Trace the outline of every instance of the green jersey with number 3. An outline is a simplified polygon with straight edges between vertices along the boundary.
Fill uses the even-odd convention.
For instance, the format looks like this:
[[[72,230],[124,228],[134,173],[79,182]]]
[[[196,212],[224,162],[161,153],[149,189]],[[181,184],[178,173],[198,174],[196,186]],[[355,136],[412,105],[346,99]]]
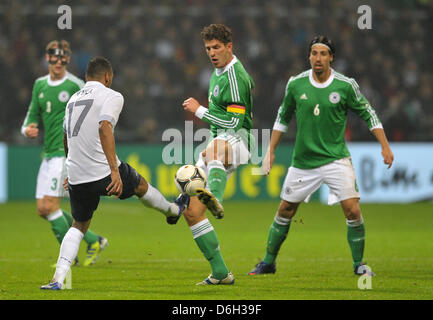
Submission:
[[[339,159],[350,156],[344,137],[348,110],[352,111],[363,119],[371,130],[375,128],[382,128],[381,123],[374,110],[366,99],[361,93],[355,80],[347,77],[331,69],[331,75],[325,83],[319,83],[314,80],[311,69],[290,78],[286,87],[284,99],[278,113],[273,129],[285,132],[292,117],[296,114],[297,132],[292,161],[292,166],[302,169],[313,169]]]
[[[66,105],[70,97],[84,86],[84,82],[66,71],[66,75],[61,79],[53,82],[48,75],[38,78],[34,83],[31,102],[23,124],[22,132],[30,123],[38,124],[41,118],[44,126],[44,157],[48,159],[57,156],[65,156],[63,141],[63,121],[65,114]]]

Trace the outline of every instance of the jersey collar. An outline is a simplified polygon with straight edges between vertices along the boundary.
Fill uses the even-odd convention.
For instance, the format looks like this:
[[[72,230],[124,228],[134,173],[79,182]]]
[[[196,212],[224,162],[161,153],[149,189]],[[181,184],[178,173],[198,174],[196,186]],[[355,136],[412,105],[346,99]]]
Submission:
[[[66,70],[64,77],[58,80],[51,80],[50,74],[48,74],[47,81],[48,85],[53,86],[57,86],[63,83],[68,77],[69,74]]]
[[[98,85],[100,86],[104,86],[101,82],[97,81],[88,81],[85,83],[85,87]]]
[[[330,76],[327,81],[323,82],[325,83],[320,83],[313,79],[313,72],[311,68],[309,71],[309,80],[311,84],[312,85],[317,88],[325,88],[331,84],[334,79],[335,73],[334,75],[334,71],[331,67],[331,72]]]
[[[234,55],[233,54],[233,58],[232,60],[229,64],[222,68],[216,68],[216,75],[219,76],[231,68],[238,60],[236,56]]]

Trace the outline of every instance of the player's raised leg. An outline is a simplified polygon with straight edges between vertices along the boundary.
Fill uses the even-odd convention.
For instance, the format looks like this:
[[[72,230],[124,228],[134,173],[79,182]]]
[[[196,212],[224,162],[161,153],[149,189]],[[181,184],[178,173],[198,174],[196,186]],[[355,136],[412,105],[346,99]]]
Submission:
[[[160,191],[147,182],[144,178],[140,176],[140,181],[138,187],[135,189],[135,193],[141,202],[143,204],[147,207],[155,209],[161,212],[166,218],[167,223],[172,224],[176,224],[181,215],[185,211],[189,204],[189,196],[181,195],[176,199],[174,203],[169,202],[161,193]]]
[[[219,242],[217,235],[210,221],[205,216],[206,208],[196,197],[191,197],[189,208],[185,211],[184,216],[192,232],[194,240],[202,253],[209,263],[212,271],[211,275],[203,281],[196,284],[198,285],[219,284],[234,284],[234,278],[228,269],[221,254]]]
[[[215,138],[209,145],[203,153],[207,169],[208,175],[207,179],[208,181],[208,190],[204,189],[198,189],[197,192],[198,199],[206,206],[217,219],[223,218],[224,210],[222,205],[224,192],[228,178],[227,170],[226,168],[232,164],[232,149],[228,141]]]
[[[249,272],[248,275],[254,275],[272,273],[276,273],[276,259],[282,244],[285,240],[289,231],[292,218],[296,213],[299,203],[292,203],[282,200],[269,231],[264,259],[256,265],[254,269]]]

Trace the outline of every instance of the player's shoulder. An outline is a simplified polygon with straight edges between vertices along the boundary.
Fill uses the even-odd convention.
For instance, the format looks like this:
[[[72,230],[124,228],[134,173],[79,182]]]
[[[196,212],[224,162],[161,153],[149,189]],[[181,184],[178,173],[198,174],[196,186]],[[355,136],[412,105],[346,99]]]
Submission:
[[[66,77],[67,75],[67,80],[68,80],[75,84],[80,88],[82,88],[85,84],[85,82],[84,81],[73,74],[69,72],[67,72]]]
[[[295,84],[305,80],[309,78],[310,70],[306,70],[296,75],[290,77],[288,81],[288,83],[292,83]]]
[[[356,95],[358,99],[362,96],[361,95],[360,89],[358,84],[354,78],[348,77],[340,73],[333,70],[334,76],[334,80],[338,82],[341,85],[348,90],[352,90]]]
[[[347,84],[348,85],[352,85],[356,84],[356,80],[353,78],[347,76],[341,73],[334,70],[333,69],[334,79],[336,80]]]
[[[303,85],[309,78],[310,70],[306,70],[296,75],[290,77],[287,82],[286,87],[286,93],[289,88],[293,88],[299,85]]]
[[[35,79],[34,83],[35,85],[39,85],[47,83],[49,78],[49,74],[45,74],[47,75],[41,76]]]
[[[107,90],[107,95],[110,97],[119,97],[123,98],[123,96],[120,92],[115,90],[111,88],[105,87],[104,85],[106,92]]]
[[[124,99],[123,95],[119,92],[111,88],[105,86],[101,86],[97,89],[101,90],[99,92],[100,101],[104,104],[109,104],[113,103],[117,104],[119,103],[119,99],[121,100],[121,104],[123,104],[124,100]],[[112,102],[115,101],[117,102]]]
[[[233,79],[238,83],[242,83],[249,86],[251,88],[255,87],[254,86],[254,82],[251,76],[246,70],[241,61],[237,59],[235,63],[232,65],[230,69],[231,69],[234,75]]]

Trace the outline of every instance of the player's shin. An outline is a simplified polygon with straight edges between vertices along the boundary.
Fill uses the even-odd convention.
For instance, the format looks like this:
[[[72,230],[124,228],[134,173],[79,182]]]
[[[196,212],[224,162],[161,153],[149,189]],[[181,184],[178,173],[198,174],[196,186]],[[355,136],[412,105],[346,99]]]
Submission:
[[[363,257],[365,242],[365,227],[364,222],[362,216],[357,220],[346,220],[347,228],[347,238],[351,252],[353,261],[353,266],[355,267],[361,264]]]
[[[265,256],[263,261],[268,264],[273,264],[275,261],[279,251],[282,244],[286,238],[290,228],[291,219],[280,217],[277,213],[271,226],[269,232],[268,236]]]
[[[71,265],[77,255],[79,249],[80,243],[83,238],[84,234],[77,228],[71,227],[68,231],[64,237],[60,247],[60,252],[59,257],[57,263],[56,270],[52,282],[58,282],[62,284]]]
[[[208,219],[206,219],[201,221],[190,227],[193,235],[194,239],[202,253],[209,262],[212,270],[212,276],[219,280],[224,279],[227,275],[229,271],[225,263],[220,251],[219,242],[215,231]]]
[[[227,180],[227,173],[225,168],[222,162],[218,160],[212,160],[207,164],[208,172],[208,182],[209,188],[213,195],[217,198],[220,203],[222,203]]]
[[[88,244],[92,244],[98,241],[98,235],[93,232],[89,229],[84,236],[83,240]],[[67,212],[63,210],[62,211],[63,215],[67,221],[70,228],[72,225],[73,219],[71,215]]]
[[[139,199],[146,207],[153,208],[159,211],[168,217],[170,216],[177,215],[179,210],[178,206],[166,200],[166,198],[155,188],[148,183],[148,189],[146,193]]]

